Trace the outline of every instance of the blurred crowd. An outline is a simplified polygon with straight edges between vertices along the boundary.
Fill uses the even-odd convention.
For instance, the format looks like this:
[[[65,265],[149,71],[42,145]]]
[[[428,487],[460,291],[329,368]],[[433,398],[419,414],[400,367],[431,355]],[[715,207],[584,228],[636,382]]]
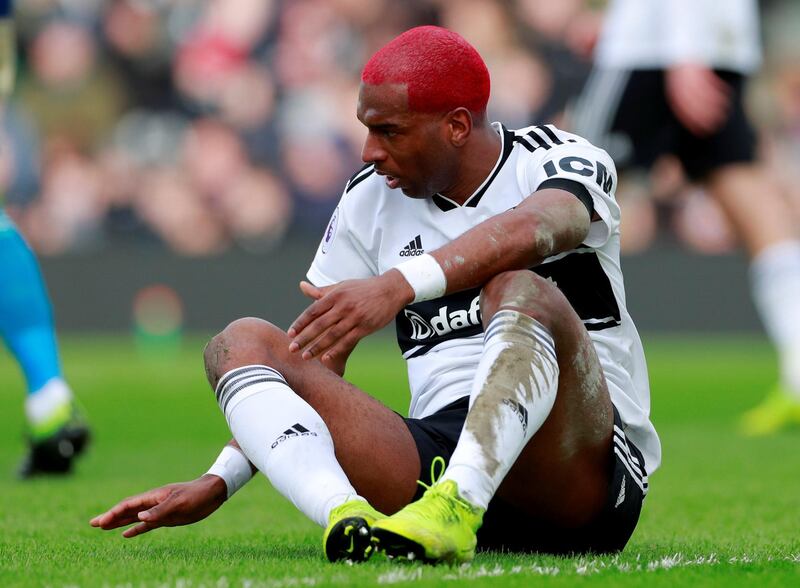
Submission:
[[[579,92],[590,66],[588,56],[600,22],[603,1],[569,0],[116,0],[27,0],[17,3],[18,63],[17,86],[12,100],[5,104],[0,132],[0,185],[8,209],[36,251],[46,255],[90,251],[112,244],[164,244],[177,253],[202,257],[234,247],[255,252],[271,249],[290,232],[319,236],[340,196],[345,181],[359,166],[363,129],[354,116],[360,68],[373,51],[402,31],[418,24],[438,24],[456,30],[476,46],[486,60],[492,76],[491,118],[512,127],[544,122],[561,123],[566,104]],[[765,133],[765,155],[780,174],[791,176],[800,161],[800,47],[797,37],[800,13],[796,2],[775,0],[766,3],[768,63],[754,87],[754,107]],[[724,250],[726,234],[720,217],[702,195],[686,189],[679,170],[667,160],[655,173],[653,198],[625,195],[633,224],[625,247],[632,252],[647,246],[654,239],[666,211],[679,236],[700,250]]]

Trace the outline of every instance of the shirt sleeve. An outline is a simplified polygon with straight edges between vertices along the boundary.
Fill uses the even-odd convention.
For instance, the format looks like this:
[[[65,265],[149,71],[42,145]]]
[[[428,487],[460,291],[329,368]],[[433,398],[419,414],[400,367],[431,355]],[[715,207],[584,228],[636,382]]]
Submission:
[[[358,279],[378,275],[377,266],[370,257],[353,229],[353,222],[343,201],[338,206],[332,215],[307,274],[308,279],[316,286],[320,287],[334,284],[349,279]]]
[[[543,159],[535,163],[531,162],[526,169],[529,184],[534,192],[541,188],[558,187],[559,180],[582,185],[591,198],[591,207],[596,215],[590,226],[589,233],[584,241],[586,245],[597,248],[603,246],[613,232],[618,231],[620,217],[619,208],[614,198],[617,181],[616,168],[609,155],[603,150],[584,141],[579,143],[568,142],[553,146],[547,152]]]

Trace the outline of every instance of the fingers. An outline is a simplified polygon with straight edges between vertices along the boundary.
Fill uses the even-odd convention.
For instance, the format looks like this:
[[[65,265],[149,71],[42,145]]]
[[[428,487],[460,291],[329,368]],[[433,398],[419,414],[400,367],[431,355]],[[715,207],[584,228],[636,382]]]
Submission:
[[[100,514],[89,521],[92,526],[108,529],[134,524],[123,532],[123,537],[130,538],[160,527],[174,526],[190,524],[206,517],[224,502],[224,497],[219,496],[218,482],[222,483],[219,478],[213,477],[211,482],[204,476],[196,480],[184,483],[170,484],[124,500],[105,513]]]
[[[703,136],[713,133],[724,123],[728,115],[730,104],[731,90],[725,81],[708,68],[695,66],[680,66],[668,73],[668,93],[671,106],[682,125],[694,135]]]
[[[726,112],[724,107],[720,107],[714,104],[710,101],[704,104],[700,102],[694,102],[695,98],[683,97],[675,101],[675,112],[682,125],[693,134],[697,136],[703,136],[712,133],[724,121]]]
[[[335,346],[347,335],[353,330],[354,326],[350,321],[343,320],[334,325],[325,332],[316,340],[305,348],[303,352],[303,358],[306,359],[323,355],[323,361],[327,361],[337,355],[333,351]]]
[[[288,329],[287,334],[293,339],[303,332],[305,328],[332,307],[333,303],[324,297],[314,302],[301,313]],[[294,340],[290,347],[290,351],[297,351],[302,346],[294,346]]]
[[[179,504],[179,502],[168,497],[162,502],[158,503],[148,500],[148,496],[142,495],[125,500],[106,513],[93,518],[90,522],[92,526],[101,528],[105,530],[109,530],[136,523],[140,523],[122,532],[123,537],[130,538],[150,531],[165,525],[169,517]]]
[[[321,299],[313,304],[297,319],[288,332],[289,336],[294,336],[289,348],[290,352],[295,352],[306,348],[310,343],[316,340],[326,331],[341,320],[347,311],[341,308],[335,310],[333,304],[326,299]],[[314,355],[307,355],[304,350],[303,358],[308,359]]]
[[[319,288],[310,283],[306,281],[301,281],[299,286],[302,293],[306,296],[315,300],[317,300],[323,296],[325,292],[326,288]]]
[[[324,362],[329,362],[335,358],[343,355],[348,355],[361,339],[361,335],[354,329],[349,332],[344,336],[340,338],[326,351],[325,350],[321,360]]]
[[[107,530],[112,529],[127,525],[138,520],[137,516],[140,511],[154,506],[158,502],[155,496],[151,493],[147,493],[125,499],[106,512],[96,516],[90,520],[90,526],[97,527]]]
[[[125,530],[122,534],[123,537],[128,538],[132,538],[139,535],[146,533],[152,530],[160,527],[161,525],[146,522],[142,522],[138,524]]]
[[[292,339],[288,350],[293,353],[302,350],[302,359],[307,360],[328,353],[329,359],[339,353],[351,350],[359,339],[386,325],[397,313],[402,306],[395,308],[395,302],[400,303],[400,298],[388,283],[385,275],[361,280],[353,280],[342,282],[331,287],[316,289],[310,285],[300,287],[312,295],[322,291],[322,297],[313,302],[295,321],[287,332]],[[410,287],[399,272],[394,272],[396,276],[410,291]],[[393,273],[386,274],[391,278]]]
[[[295,321],[290,327],[287,332],[290,337],[294,337],[306,327],[313,319],[319,313],[325,312],[325,310],[312,304]],[[300,281],[300,290],[304,295],[317,301],[321,299],[337,285],[334,285],[322,287],[317,287],[306,281]],[[325,309],[330,308],[328,305]]]
[[[170,496],[169,498],[147,510],[138,513],[138,520],[149,523],[154,524],[158,523],[167,518],[182,506],[182,501],[178,498],[174,496]]]
[[[715,88],[714,85],[708,85],[702,93],[702,97],[695,97],[687,106],[689,109],[688,116],[694,129],[695,134],[709,134],[715,131],[725,120],[727,116],[729,103],[728,96],[724,89]]]
[[[90,521],[90,525],[105,530],[110,530],[128,525],[137,521],[138,521],[137,513],[127,514],[111,518],[106,514],[96,517]]]
[[[104,530],[110,530],[125,526],[135,522],[138,520],[137,513],[127,513],[114,517],[107,517],[101,520],[97,523],[92,526],[98,527]]]

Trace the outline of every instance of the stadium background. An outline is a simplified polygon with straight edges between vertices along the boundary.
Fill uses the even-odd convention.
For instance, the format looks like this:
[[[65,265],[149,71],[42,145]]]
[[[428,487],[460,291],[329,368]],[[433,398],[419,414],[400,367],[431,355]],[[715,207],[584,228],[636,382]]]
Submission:
[[[87,520],[127,495],[202,473],[230,435],[205,381],[199,353],[209,333],[244,313],[269,317],[285,326],[305,303],[296,289],[347,177],[357,168],[361,130],[353,114],[359,66],[374,49],[409,25],[436,22],[459,30],[486,56],[493,78],[492,117],[514,125],[560,120],[564,106],[579,88],[589,66],[577,58],[596,27],[596,16],[579,0],[18,0],[20,60],[16,94],[3,119],[0,140],[0,186],[12,214],[40,257],[54,303],[66,376],[87,411],[96,440],[73,477],[20,482],[12,476],[23,449],[23,380],[11,356],[0,350],[0,489],[0,586],[282,587],[386,584],[502,586],[800,586],[796,430],[760,439],[745,438],[735,430],[739,414],[759,400],[778,377],[774,353],[761,333],[747,291],[745,264],[711,202],[685,186],[673,163],[664,160],[655,174],[652,195],[624,194],[625,270],[629,309],[642,329],[652,383],[653,417],[663,442],[665,461],[653,480],[643,518],[629,546],[621,555],[584,558],[482,554],[470,568],[399,568],[377,558],[364,567],[330,566],[320,554],[320,530],[301,516],[261,478],[246,486],[219,513],[189,528],[158,531],[130,542],[88,527]],[[800,135],[800,4],[794,0],[762,1],[767,61],[749,96],[771,168],[797,190]],[[348,367],[348,377],[401,413],[407,406],[404,367],[389,336],[358,348]]]
[[[583,56],[599,22],[592,3],[581,0],[415,0],[406,2],[342,0],[29,0],[18,3],[19,69],[16,94],[4,115],[0,137],[0,185],[8,210],[41,258],[61,330],[118,330],[130,328],[135,316],[167,316],[190,329],[214,330],[241,315],[269,316],[285,326],[304,304],[296,289],[347,177],[358,167],[362,130],[354,114],[360,64],[378,47],[400,31],[420,23],[438,23],[461,32],[485,57],[493,77],[490,117],[512,126],[562,121],[564,108],[580,88],[589,66]],[[760,327],[748,296],[744,264],[716,207],[699,192],[686,187],[673,161],[665,160],[654,173],[652,195],[624,194],[624,264],[631,312],[643,330],[755,330]],[[800,6],[788,0],[763,1],[766,59],[762,73],[751,86],[751,109],[761,127],[765,156],[776,173],[788,179],[797,175],[800,129]],[[791,195],[800,210],[799,187]]]

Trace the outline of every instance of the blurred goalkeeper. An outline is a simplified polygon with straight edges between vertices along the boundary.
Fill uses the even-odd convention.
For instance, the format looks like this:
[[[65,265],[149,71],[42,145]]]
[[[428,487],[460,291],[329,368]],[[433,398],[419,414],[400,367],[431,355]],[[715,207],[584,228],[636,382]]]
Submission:
[[[761,61],[758,8],[755,0],[732,0],[722,3],[712,0],[612,0],[596,50],[594,68],[576,108],[573,121],[574,131],[608,150],[621,170],[648,170],[661,155],[672,154],[679,158],[689,179],[703,184],[725,213],[749,255],[752,296],[768,334],[779,354],[780,382],[760,404],[743,416],[742,431],[752,435],[768,434],[790,425],[800,425],[800,243],[797,222],[777,182],[756,159],[756,136],[742,105],[746,77],[757,69]]]
[[[123,534],[130,538],[160,527],[188,524],[208,516],[259,470],[303,513],[325,528],[322,545],[329,560],[362,561],[378,549],[395,558],[455,562],[471,560],[477,547],[555,553],[614,552],[623,548],[634,531],[652,474],[661,462],[660,441],[649,418],[649,387],[642,345],[626,307],[619,257],[619,209],[614,199],[615,167],[606,153],[579,137],[545,124],[514,130],[488,120],[489,73],[479,53],[459,35],[435,26],[408,30],[378,51],[363,68],[357,113],[367,132],[361,155],[366,165],[350,179],[300,289],[313,301],[287,331],[256,318],[237,320],[212,339],[205,351],[206,374],[234,437],[207,475],[188,483],[167,485],[125,500],[90,522],[105,530],[132,524]],[[408,419],[402,417],[342,378],[347,358],[357,342],[395,320],[398,343],[408,367],[411,400]]]
[[[89,439],[89,431],[78,412],[72,392],[62,377],[50,303],[40,271],[34,255],[4,211],[0,207],[0,335],[24,372],[28,393],[25,404],[29,451],[18,473],[25,478],[41,474],[64,474],[71,471],[75,458],[83,452]],[[0,0],[0,91],[5,98],[11,93],[14,77],[15,45],[12,16],[14,4],[9,0]]]

